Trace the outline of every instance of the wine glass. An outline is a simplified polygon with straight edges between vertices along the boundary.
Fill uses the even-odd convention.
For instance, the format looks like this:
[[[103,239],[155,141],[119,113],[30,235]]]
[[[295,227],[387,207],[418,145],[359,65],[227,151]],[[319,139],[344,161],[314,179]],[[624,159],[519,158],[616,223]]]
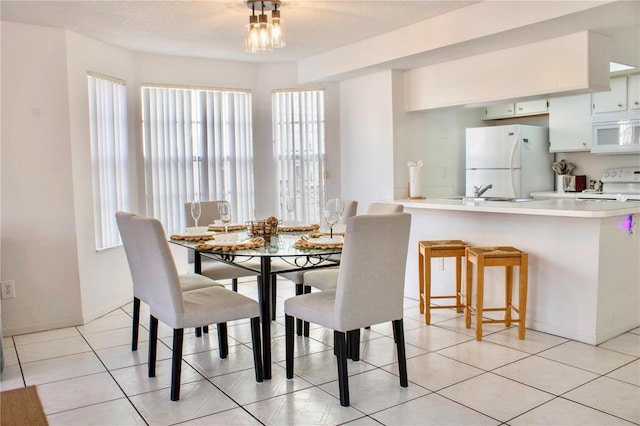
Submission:
[[[327,202],[326,209],[332,210],[336,212],[338,216],[338,222],[340,222],[342,218],[342,216],[344,212],[344,204],[340,198],[334,198],[336,199],[331,199]]]
[[[295,220],[295,216],[294,212],[295,208],[295,196],[287,196],[286,201],[286,209],[288,213],[288,217],[290,221],[294,221]]]
[[[196,229],[198,225],[198,221],[201,215],[201,202],[198,200],[194,200],[191,204],[191,214],[193,218],[195,223],[195,224]]]
[[[223,201],[218,204],[218,213],[219,211],[221,221],[224,223],[225,229],[225,234],[228,233],[228,224],[231,220],[231,210],[230,203]]]
[[[338,223],[340,217],[337,210],[329,208],[325,209],[324,214],[325,222],[329,225],[330,231],[330,238],[334,237],[333,236],[333,226]]]

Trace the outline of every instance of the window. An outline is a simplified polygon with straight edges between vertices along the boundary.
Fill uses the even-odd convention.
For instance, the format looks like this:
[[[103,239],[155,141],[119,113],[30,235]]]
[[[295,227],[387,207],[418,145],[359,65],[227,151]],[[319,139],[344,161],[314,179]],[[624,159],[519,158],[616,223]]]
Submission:
[[[295,219],[307,223],[320,223],[324,204],[324,171],[325,149],[324,108],[324,90],[302,90],[300,91],[276,91],[272,94],[274,149],[277,172],[278,199],[280,202],[277,208],[281,217],[291,218],[286,210],[286,200],[293,197],[294,201]]]
[[[127,104],[126,95],[126,82],[106,76],[88,73],[88,82],[90,130],[95,240],[97,250],[102,250],[121,245],[120,236],[115,218],[115,213],[120,210],[129,210],[128,149]]]
[[[160,220],[169,234],[183,231],[186,221],[184,204],[195,199],[208,200],[228,200],[232,207],[232,220],[241,223],[252,218],[254,207],[253,154],[251,93],[247,91],[234,91],[178,87],[142,86],[142,97],[143,133],[147,214]]]

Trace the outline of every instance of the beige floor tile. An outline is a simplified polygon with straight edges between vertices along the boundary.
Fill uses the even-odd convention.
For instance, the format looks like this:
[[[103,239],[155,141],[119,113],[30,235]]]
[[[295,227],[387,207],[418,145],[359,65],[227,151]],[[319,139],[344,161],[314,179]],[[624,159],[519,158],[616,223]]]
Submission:
[[[318,388],[310,388],[247,405],[243,407],[264,424],[277,426],[286,425],[332,425],[345,423],[362,417],[363,413],[352,407],[341,407],[338,399]]]
[[[4,370],[0,374],[0,391],[4,391],[23,387],[25,386],[20,365],[15,364],[17,365],[5,366]]]
[[[311,387],[312,384],[299,377],[292,379],[286,379],[285,369],[275,364],[272,368],[272,379],[261,382],[256,382],[254,370],[246,370],[212,378],[211,382],[237,402],[243,405],[271,398]]]
[[[599,345],[600,349],[601,348],[607,349],[637,357],[640,357],[640,335],[632,333],[626,333],[619,336],[609,340]]]
[[[630,363],[613,371],[606,376],[608,377],[616,379],[632,384],[636,386],[640,386],[640,359]]]
[[[112,370],[144,364],[148,363],[148,341],[139,342],[137,351],[132,351],[130,344],[107,348],[96,351],[96,354],[105,365],[107,369]],[[162,344],[158,344],[156,354],[158,360],[170,359],[172,355],[171,350]]]
[[[128,396],[136,395],[161,389],[163,389],[168,396],[170,391],[171,377],[171,359],[156,362],[156,377],[148,377],[148,368],[146,364],[129,367],[110,371],[114,379]],[[204,378],[190,366],[183,361],[181,375],[181,384],[198,381]]]
[[[122,391],[108,373],[105,372],[96,374],[85,376],[39,385],[37,387],[38,392],[45,414],[49,415],[104,402],[123,398],[124,395]]]
[[[527,329],[525,339],[519,339],[518,334],[518,330],[515,326],[484,337],[483,340],[495,343],[515,349],[532,354],[538,353],[564,343],[568,341],[568,339]]]
[[[163,389],[134,396],[130,398],[132,403],[137,409],[145,420],[151,425],[171,425],[185,421],[207,416],[237,407],[237,404],[206,380],[195,381],[181,386],[179,401],[171,401],[169,389]]]
[[[564,395],[565,398],[600,410],[638,424],[640,423],[640,388],[636,386],[606,377],[601,377],[578,388]]]
[[[132,325],[132,317],[126,313],[121,311],[122,312],[115,312],[97,319],[86,324],[78,327],[77,328],[80,333],[84,335],[93,333],[121,328],[131,329]]]
[[[484,373],[484,371],[468,365],[434,353],[428,353],[407,360],[408,378],[410,382],[415,383],[432,391],[436,391]],[[398,376],[398,363],[393,364],[382,368]]]
[[[219,352],[217,349],[212,351],[198,352],[194,354],[184,356],[183,359],[205,377],[209,378],[222,375],[249,369],[254,372],[254,361],[252,348],[242,345],[229,346],[229,352],[227,358],[223,359],[219,358]]]
[[[598,375],[590,372],[550,360],[536,356],[532,356],[493,370],[493,373],[506,377],[519,382],[556,395],[560,395],[598,377]]]
[[[75,327],[68,327],[64,328],[20,335],[14,336],[13,337],[16,346],[42,342],[47,341],[51,341],[67,337],[79,337],[80,334]]]
[[[351,406],[367,414],[370,414],[419,397],[429,393],[428,390],[412,383],[407,387],[400,387],[399,377],[381,369],[377,369],[368,371],[349,377],[349,390]],[[321,389],[339,398],[339,389],[337,381],[329,383],[320,386]]]
[[[428,326],[424,329],[418,329],[407,331],[405,331],[405,342],[429,351],[435,351],[462,343],[473,339],[472,337],[434,326]]]
[[[71,355],[47,359],[23,364],[23,374],[27,385],[36,385],[98,373],[107,371],[96,355],[92,352],[86,352],[84,353]]]
[[[20,362],[25,363],[63,356],[92,351],[90,347],[86,342],[83,337],[78,334],[76,336],[60,338],[54,340],[40,341],[33,343],[16,345],[16,348]]]
[[[361,342],[360,347],[360,359],[370,364],[380,367],[397,362],[397,347],[392,338],[388,337],[384,337]],[[407,359],[426,353],[428,351],[409,344],[405,344],[406,355]]]
[[[486,341],[480,341],[472,340],[438,351],[436,353],[487,371],[491,370],[529,356],[531,356],[524,352],[509,348]]]
[[[126,398],[122,398],[115,400],[91,405],[47,416],[47,419],[50,426],[93,426],[116,425],[147,425],[142,418],[131,404]]]
[[[499,425],[501,422],[483,415],[464,406],[436,394],[430,394],[370,415],[375,419],[385,425],[395,425],[399,426],[412,425],[457,425],[464,426],[473,425],[477,426],[484,425]]]
[[[214,425],[237,426],[259,426],[261,423],[241,408],[235,408],[207,416],[197,418],[180,424],[180,426],[191,426]]]
[[[606,374],[634,360],[634,357],[614,351],[574,341],[570,341],[550,349],[539,353],[539,356],[550,359],[583,369],[599,374]]]
[[[491,373],[486,373],[455,385],[438,392],[439,394],[495,419],[505,422],[526,412],[531,409],[552,399],[552,395]]]
[[[575,426],[621,426],[626,425],[631,426],[632,423],[591,408],[561,398],[557,398],[509,421],[509,425],[514,426],[547,426],[552,425]]]

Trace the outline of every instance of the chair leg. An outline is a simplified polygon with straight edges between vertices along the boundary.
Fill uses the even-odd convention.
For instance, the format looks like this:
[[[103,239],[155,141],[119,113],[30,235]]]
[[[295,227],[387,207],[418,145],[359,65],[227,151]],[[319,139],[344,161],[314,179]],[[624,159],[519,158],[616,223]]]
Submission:
[[[171,401],[178,401],[180,392],[181,367],[183,348],[183,341],[184,329],[174,329],[173,334],[173,346],[171,384]]]
[[[309,337],[309,334],[310,324],[308,321],[304,321],[303,324],[303,336],[305,337]],[[311,293],[311,286],[304,286],[304,294],[308,294]]]
[[[140,305],[141,303],[139,298],[135,297],[133,299],[133,316],[132,331],[132,335],[131,350],[136,351],[138,347],[138,339],[140,316]]]
[[[271,276],[271,287],[272,285],[271,292],[272,299],[271,303],[272,303],[271,309],[271,319],[274,320],[276,319],[276,312],[277,290],[277,277],[274,273]]]
[[[148,362],[148,377],[155,377],[156,358],[157,348],[158,324],[158,319],[150,315],[149,341]]]
[[[293,379],[293,370],[294,339],[294,317],[289,315],[285,314],[285,346],[286,368],[286,379]]]
[[[360,329],[358,329],[347,332],[347,343],[346,341],[347,346],[346,351],[347,349],[347,358],[348,358],[354,361],[358,361],[360,360],[359,356],[360,352]]]
[[[298,336],[302,336],[303,332],[303,321],[300,319],[296,319],[296,333]],[[298,296],[303,294],[304,290],[304,285],[301,283],[296,283],[295,286],[295,295]]]
[[[228,345],[227,324],[225,323],[217,323],[218,333],[218,342],[220,357],[222,359],[226,359],[228,354]]]
[[[252,317],[251,320],[251,326],[252,342],[254,358],[254,365],[256,380],[258,382],[262,382],[264,379],[264,374],[262,354],[261,330],[260,329],[260,317]]]
[[[340,398],[341,406],[350,406],[349,398],[348,375],[347,366],[346,337],[345,332],[334,331],[334,340],[337,353],[337,361],[338,375]]]
[[[403,325],[403,319],[393,320],[393,326],[396,338],[397,356],[399,365],[399,369],[400,383],[401,387],[408,387],[408,383],[407,368],[405,347]]]
[[[195,330],[195,336],[197,337],[201,337],[202,335],[202,327],[196,327]]]
[[[237,292],[238,290],[238,279],[236,278],[232,278],[232,291]]]

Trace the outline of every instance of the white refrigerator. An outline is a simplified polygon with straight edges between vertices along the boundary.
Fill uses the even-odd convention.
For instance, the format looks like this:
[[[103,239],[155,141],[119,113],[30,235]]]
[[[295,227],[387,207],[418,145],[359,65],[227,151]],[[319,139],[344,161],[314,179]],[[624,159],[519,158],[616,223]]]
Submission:
[[[493,197],[505,197],[526,198],[530,197],[531,192],[544,191],[554,191],[554,177],[552,169],[553,155],[549,153],[549,144],[548,129],[543,127],[524,125],[505,125],[501,126],[470,128],[466,128],[466,183],[465,196],[472,196],[474,186],[481,187],[490,184],[494,186],[485,192],[482,196]]]

